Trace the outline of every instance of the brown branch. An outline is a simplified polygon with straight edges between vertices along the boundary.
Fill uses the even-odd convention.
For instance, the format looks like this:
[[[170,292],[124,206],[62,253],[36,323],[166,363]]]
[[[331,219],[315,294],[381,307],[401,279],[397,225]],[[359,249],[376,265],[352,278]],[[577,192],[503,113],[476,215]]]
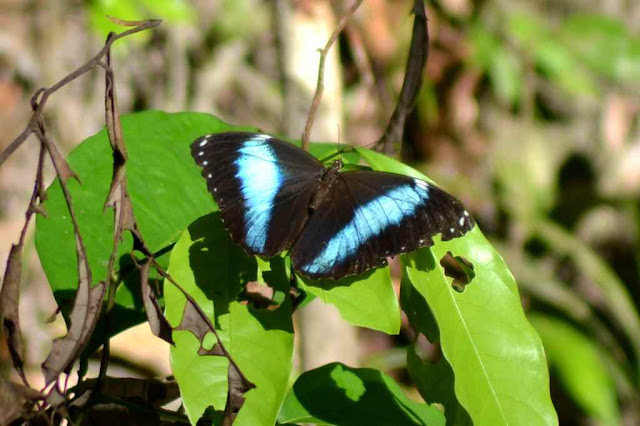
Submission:
[[[143,22],[144,24],[115,35],[107,41],[102,49],[89,61],[79,68],[72,72],[50,87],[38,89],[31,98],[31,103],[34,110],[28,124],[23,130],[0,155],[0,167],[4,163],[7,158],[33,133],[35,132],[38,124],[39,118],[49,97],[58,90],[66,85],[99,65],[102,59],[110,49],[111,45],[117,40],[128,36],[160,25],[161,20],[151,20]]]
[[[422,83],[422,75],[428,56],[429,37],[428,32],[427,19],[424,4],[424,0],[415,0],[412,12],[415,16],[412,36],[405,74],[402,87],[396,107],[390,119],[387,127],[384,133],[376,143],[376,147],[389,155],[395,155],[397,143],[402,140],[406,118],[413,108],[415,100],[420,90]]]
[[[211,320],[188,292],[172,278],[170,274],[164,270],[161,265],[158,264],[154,257],[148,258],[158,273],[170,282],[184,295],[187,300],[193,307],[201,318],[207,325],[209,329],[214,335],[222,353],[234,367],[239,368],[225,347]],[[247,378],[243,376],[243,378]]]
[[[324,87],[323,81],[324,75],[324,68],[327,54],[329,50],[338,37],[348,21],[358,8],[362,4],[363,0],[356,0],[348,10],[343,15],[340,19],[338,25],[333,32],[327,42],[323,49],[319,49],[320,55],[316,90],[310,109],[302,136],[302,148],[308,150],[310,134],[320,102],[322,98]]]
[[[96,311],[100,309],[103,295],[102,286],[98,285],[92,288],[92,279],[85,246],[78,224],[70,193],[67,186],[67,180],[74,175],[66,161],[57,150],[57,146],[46,131],[43,121],[39,120],[35,134],[45,146],[53,163],[71,219],[75,236],[78,273],[78,288],[70,316],[70,326],[67,335],[54,341],[49,355],[41,366],[45,376],[45,384],[49,384],[58,378],[59,374],[69,369],[79,354],[95,326]]]

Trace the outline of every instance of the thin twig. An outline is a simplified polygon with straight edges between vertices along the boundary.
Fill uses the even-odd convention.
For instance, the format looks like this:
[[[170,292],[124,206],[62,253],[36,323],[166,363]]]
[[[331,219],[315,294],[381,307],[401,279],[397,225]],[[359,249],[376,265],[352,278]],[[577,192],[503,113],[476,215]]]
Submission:
[[[0,155],[0,167],[5,161],[36,129],[39,118],[49,97],[58,90],[89,71],[100,64],[100,62],[115,41],[126,36],[158,26],[163,21],[159,20],[149,20],[142,25],[115,35],[107,41],[101,50],[89,61],[79,68],[72,72],[50,87],[38,89],[31,98],[31,102],[34,107],[33,113],[26,127],[4,151]]]
[[[110,355],[110,341],[109,334],[111,327],[111,312],[115,303],[117,283],[113,273],[113,269],[122,237],[123,228],[122,211],[120,203],[114,205],[115,210],[114,219],[114,234],[112,250],[109,259],[106,281],[108,286],[107,293],[107,301],[105,309],[106,333],[106,338],[103,344],[98,378],[96,382],[96,394],[100,392],[107,373]],[[122,138],[122,133],[119,124],[119,116],[117,112],[117,104],[115,98],[115,88],[114,75],[111,63],[111,53],[110,49],[105,53],[106,61],[103,65],[105,69],[105,119],[107,132],[114,154],[114,173],[112,181],[118,178],[117,173],[118,167],[124,168],[125,157],[119,154],[118,145]],[[110,33],[107,37],[106,44],[113,38],[114,34]]]
[[[224,346],[220,337],[214,325],[210,319],[191,295],[179,284],[173,279],[169,273],[165,271],[163,267],[157,263],[158,262],[152,257],[149,259],[158,273],[170,282],[184,295],[188,302],[194,307],[198,314],[205,322],[210,330],[214,335],[221,351],[233,366],[242,374],[240,369]],[[243,378],[246,379],[246,378],[243,374]]]
[[[320,55],[316,90],[310,109],[302,136],[302,148],[308,151],[310,133],[314,123],[316,113],[323,95],[324,86],[323,82],[325,61],[329,50],[338,37],[348,21],[358,8],[362,4],[363,0],[356,0],[352,6],[346,11],[340,19],[338,26],[335,29],[328,40],[324,48],[319,49]]]

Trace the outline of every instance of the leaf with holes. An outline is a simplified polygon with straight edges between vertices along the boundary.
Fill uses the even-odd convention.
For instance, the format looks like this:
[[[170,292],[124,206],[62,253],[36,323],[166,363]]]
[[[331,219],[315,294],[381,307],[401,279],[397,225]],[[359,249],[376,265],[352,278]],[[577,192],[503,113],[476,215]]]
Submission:
[[[215,325],[227,350],[242,372],[257,387],[243,395],[246,399],[233,425],[273,425],[280,406],[287,390],[293,355],[293,328],[291,318],[291,303],[286,297],[275,310],[259,309],[239,301],[246,283],[256,281],[256,263],[254,258],[246,256],[240,247],[232,243],[219,218],[219,213],[214,213],[197,220],[185,231],[172,250],[169,271],[172,276],[198,303]],[[190,331],[174,331],[173,336],[176,346],[171,349],[171,365],[180,389],[187,414],[194,424],[210,405],[219,412],[224,408],[227,391],[228,361],[221,356],[199,356],[200,342]],[[173,326],[181,324],[186,298],[170,284],[165,282],[166,317]],[[203,338],[206,349],[211,349],[215,340],[211,333]],[[278,283],[288,287],[287,277],[278,280],[268,279],[269,283]],[[288,293],[288,288],[274,288],[275,291]]]
[[[477,226],[462,237],[444,242],[435,237],[435,245],[404,256],[404,293],[403,308],[424,306],[416,297],[414,290],[423,296],[438,327],[439,339],[443,352],[455,375],[455,395],[476,425],[556,425],[558,420],[550,398],[547,366],[540,338],[524,315],[515,281],[500,255],[496,252]],[[363,149],[357,150],[375,170],[393,171],[425,179],[419,172],[380,154]],[[439,262],[448,255],[455,260],[466,279],[472,279],[461,292],[453,287],[453,280],[446,275],[445,267]],[[408,315],[433,337],[431,319],[415,312]]]
[[[549,396],[549,379],[544,353],[539,336],[525,318],[514,279],[499,256],[476,227],[463,238],[436,243],[432,249],[423,249],[405,257],[405,274],[412,284],[425,298],[438,324],[442,350],[454,371],[456,396],[476,425],[557,425],[557,418]],[[443,268],[438,262],[450,250],[455,256],[463,256],[474,265],[475,277],[461,294],[453,288],[451,279],[446,276]]]

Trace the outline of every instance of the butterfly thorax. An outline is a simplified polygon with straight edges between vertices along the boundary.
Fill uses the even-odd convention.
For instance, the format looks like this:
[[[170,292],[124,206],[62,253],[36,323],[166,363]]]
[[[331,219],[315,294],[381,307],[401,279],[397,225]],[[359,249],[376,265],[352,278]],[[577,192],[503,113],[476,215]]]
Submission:
[[[309,206],[310,210],[315,210],[319,207],[326,201],[331,190],[336,183],[340,172],[339,172],[343,165],[341,160],[338,159],[333,161],[331,167],[327,168],[323,174],[318,188],[313,195]]]

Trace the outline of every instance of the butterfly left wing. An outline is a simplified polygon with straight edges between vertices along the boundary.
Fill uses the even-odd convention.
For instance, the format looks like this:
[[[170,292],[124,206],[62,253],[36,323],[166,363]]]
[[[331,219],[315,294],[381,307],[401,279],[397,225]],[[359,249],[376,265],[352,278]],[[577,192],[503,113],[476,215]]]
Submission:
[[[229,132],[203,136],[192,143],[191,154],[201,168],[208,187],[220,209],[222,219],[233,240],[240,245],[249,253],[270,257],[289,248],[307,220],[310,198],[315,191],[325,170],[323,165],[310,154],[291,144],[265,135],[241,132]]]
[[[312,214],[291,251],[293,267],[302,274],[314,279],[324,278],[339,279],[348,275],[359,274],[374,267],[386,264],[386,258],[415,250],[420,247],[432,245],[434,235],[441,234],[443,240],[449,240],[462,235],[474,227],[474,221],[458,200],[441,189],[424,181],[401,175],[368,171],[342,172],[324,202]]]

